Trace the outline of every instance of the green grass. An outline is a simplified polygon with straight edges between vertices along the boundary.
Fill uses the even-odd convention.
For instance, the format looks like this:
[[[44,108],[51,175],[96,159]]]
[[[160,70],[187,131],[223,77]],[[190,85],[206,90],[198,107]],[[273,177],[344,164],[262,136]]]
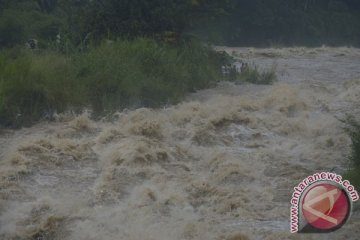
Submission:
[[[76,78],[84,85],[89,86],[88,90],[90,103],[96,112],[111,110],[121,106],[138,105],[154,107],[168,103],[174,103],[181,99],[186,93],[207,87],[218,79],[219,73],[219,62],[215,53],[200,45],[192,45],[175,48],[168,45],[160,45],[153,41],[142,39],[133,42],[125,41],[117,42],[109,44],[105,44],[82,55],[77,63],[77,68]]]
[[[74,92],[76,83],[71,77],[71,59],[52,53],[47,53],[39,54],[31,52],[14,50],[0,53],[0,123],[3,125],[14,125],[18,126],[36,121],[43,116],[54,110],[62,111],[71,103],[75,104],[77,96]]]
[[[236,78],[236,80],[242,82],[247,82],[255,84],[271,84],[277,81],[277,76],[275,71],[275,67],[274,67],[269,70],[268,70],[261,72],[258,70],[256,66],[247,66]]]
[[[350,162],[350,166],[349,169],[345,175],[345,176],[355,187],[358,191],[360,188],[360,122],[358,121],[353,117],[349,117],[344,121],[347,125],[346,130],[349,135],[351,139],[352,144],[351,147],[351,153],[349,157]]]
[[[160,44],[148,39],[138,39],[131,41],[125,40],[102,44],[96,47],[91,47],[86,52],[69,54],[65,55],[55,51],[43,50],[33,51],[22,49],[5,50],[0,52],[0,125],[7,126],[16,126],[29,125],[41,119],[55,111],[59,113],[69,109],[78,110],[89,108],[97,115],[122,109],[126,107],[156,107],[166,104],[175,103],[182,99],[187,93],[211,86],[220,78],[220,67],[223,61],[221,56],[209,48],[198,43],[189,43],[179,46]]]

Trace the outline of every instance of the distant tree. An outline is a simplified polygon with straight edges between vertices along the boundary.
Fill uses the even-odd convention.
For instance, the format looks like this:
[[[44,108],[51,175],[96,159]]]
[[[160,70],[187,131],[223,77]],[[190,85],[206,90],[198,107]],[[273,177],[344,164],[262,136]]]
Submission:
[[[208,32],[214,31],[221,35],[223,40],[222,44],[245,45],[261,45],[263,46],[271,44],[296,45],[315,45],[328,44],[332,45],[343,44],[347,44],[360,45],[360,1],[356,0],[233,0],[232,5],[227,11],[227,16],[217,23],[213,24],[213,27],[208,27]]]
[[[141,36],[148,36],[152,37],[159,34],[169,32],[173,32],[176,36],[180,36],[184,31],[202,22],[206,19],[214,17],[224,12],[223,7],[227,1],[213,0],[124,0],[120,1],[116,0],[93,0],[84,5],[78,12],[79,23],[84,36],[90,34],[95,38],[126,36],[130,37]]]
[[[13,46],[19,44],[25,44],[25,41],[29,38],[37,38],[40,42],[49,40],[55,38],[62,24],[63,25],[61,17],[55,14],[57,0],[0,0],[0,23],[0,47],[4,47]]]
[[[42,12],[46,12],[49,13],[51,12],[56,8],[57,4],[57,0],[37,0],[37,2]]]
[[[15,17],[17,16],[12,16],[7,14],[0,17],[0,47],[11,47],[15,45],[24,40],[25,35],[24,32],[24,28],[20,21]]]

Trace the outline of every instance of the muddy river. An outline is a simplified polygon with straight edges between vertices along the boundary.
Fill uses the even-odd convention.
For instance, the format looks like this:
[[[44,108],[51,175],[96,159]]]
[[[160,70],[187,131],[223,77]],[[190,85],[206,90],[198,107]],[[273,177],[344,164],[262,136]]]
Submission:
[[[32,127],[18,130],[1,130],[0,135],[0,239],[64,240],[116,240],[121,239],[138,240],[219,239],[234,240],[257,239],[357,239],[360,234],[360,214],[357,210],[346,225],[338,231],[324,235],[291,235],[289,229],[290,197],[294,186],[307,176],[318,171],[330,171],[342,174],[347,169],[350,141],[344,130],[341,120],[348,114],[360,116],[360,50],[352,48],[301,48],[263,49],[216,47],[242,60],[257,65],[261,70],[275,68],[279,79],[274,85],[258,85],[221,82],[217,87],[197,92],[178,105],[155,110],[143,108],[116,113],[110,120],[91,121],[87,112],[79,116],[59,115],[52,123],[42,122]]]

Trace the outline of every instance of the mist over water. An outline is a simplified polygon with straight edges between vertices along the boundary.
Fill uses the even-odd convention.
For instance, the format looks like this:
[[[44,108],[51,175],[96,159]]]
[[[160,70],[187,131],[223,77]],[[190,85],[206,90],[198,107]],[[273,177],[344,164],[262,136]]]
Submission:
[[[271,86],[253,85],[237,85],[225,82],[219,84],[216,88],[199,91],[178,105],[156,110],[143,108],[115,114],[112,120],[92,121],[87,113],[77,116],[58,116],[57,122],[49,123],[44,122],[32,127],[14,131],[4,131],[0,133],[0,239],[75,239],[79,240],[116,239],[226,239],[230,240],[253,239],[356,239],[360,232],[360,219],[356,213],[342,229],[327,235],[289,235],[289,202],[293,187],[304,178],[318,171],[333,171],[341,174],[346,170],[350,141],[339,120],[349,113],[359,116],[360,88],[360,50],[349,48],[330,48],[308,49],[304,48],[260,49],[218,47],[248,62],[252,62],[265,69],[275,65],[280,81]]]

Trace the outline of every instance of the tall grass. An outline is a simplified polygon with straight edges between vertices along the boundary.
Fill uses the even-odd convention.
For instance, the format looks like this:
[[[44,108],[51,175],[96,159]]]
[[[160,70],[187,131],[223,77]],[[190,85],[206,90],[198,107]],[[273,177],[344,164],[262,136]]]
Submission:
[[[190,45],[175,48],[168,45],[160,45],[153,41],[143,39],[139,39],[135,41],[124,41],[105,44],[82,55],[76,62],[76,78],[84,85],[88,86],[88,91],[90,103],[96,112],[132,105],[157,106],[167,103],[173,103],[177,101],[187,93],[199,89],[206,87],[217,79],[219,75],[220,64],[215,53],[200,45]]]
[[[64,55],[53,51],[33,51],[14,49],[0,52],[0,125],[15,126],[28,125],[55,111],[60,112],[70,109],[90,108],[97,114],[120,109],[131,106],[136,107],[141,106],[156,107],[164,104],[178,102],[186,93],[210,86],[220,78],[220,68],[222,61],[218,54],[207,47],[196,43],[189,43],[179,46],[163,45],[147,39],[139,39],[132,41],[117,41],[90,48],[87,52],[77,53]]]
[[[3,125],[21,125],[30,123],[55,110],[61,111],[65,109],[69,103],[75,104],[77,96],[74,92],[76,82],[71,80],[71,60],[65,57],[52,53],[45,53],[39,54],[31,52],[19,51],[14,54],[17,50],[13,50],[0,53],[0,123]]]
[[[273,67],[269,70],[264,71],[260,72],[257,68],[256,66],[248,66],[242,71],[236,79],[238,81],[243,82],[247,82],[255,84],[271,84],[278,80],[277,78],[276,71],[275,67]]]
[[[348,178],[355,187],[359,190],[360,188],[360,122],[358,121],[353,117],[346,117],[348,118],[344,121],[347,125],[346,130],[349,135],[351,139],[352,144],[351,147],[351,153],[349,157],[350,161],[350,166],[348,171],[346,174],[346,178]]]

